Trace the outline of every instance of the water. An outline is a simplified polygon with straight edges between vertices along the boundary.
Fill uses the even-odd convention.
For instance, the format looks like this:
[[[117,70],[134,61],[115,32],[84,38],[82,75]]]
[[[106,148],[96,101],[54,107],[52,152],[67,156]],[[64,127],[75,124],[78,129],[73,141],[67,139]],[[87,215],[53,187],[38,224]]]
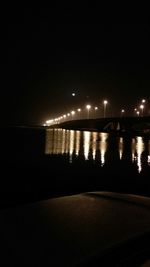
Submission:
[[[22,203],[52,197],[90,191],[108,191],[139,194],[150,196],[150,138],[144,138],[140,136],[130,137],[131,136],[122,137],[113,134],[84,131],[78,131],[59,129],[31,129],[27,127],[15,128],[10,127],[6,129],[1,129],[1,153],[2,157],[1,164],[1,175],[0,198],[1,206],[9,206],[13,203]]]
[[[106,133],[102,133],[85,131],[79,131],[60,129],[48,129],[46,132],[46,137],[45,154],[50,155],[67,155],[68,160],[70,164],[78,158],[82,161],[92,161],[98,163],[100,168],[113,162],[115,165],[115,162],[120,163],[124,161],[126,162],[126,167],[134,165],[140,174],[144,168],[150,166],[150,139],[144,139],[143,137],[137,136],[130,138],[129,136],[125,138]]]

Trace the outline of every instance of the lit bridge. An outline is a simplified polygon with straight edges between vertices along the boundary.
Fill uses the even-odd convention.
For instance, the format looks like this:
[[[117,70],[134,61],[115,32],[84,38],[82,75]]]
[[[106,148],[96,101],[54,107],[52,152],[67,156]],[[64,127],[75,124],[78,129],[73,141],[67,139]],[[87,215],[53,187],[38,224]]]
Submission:
[[[100,131],[109,132],[135,132],[146,133],[150,133],[150,116],[145,116],[147,117],[128,117],[116,118],[118,117],[112,118],[104,118],[94,119],[74,120],[68,121],[58,124],[52,125],[54,126],[48,126],[51,128],[55,128],[54,127],[67,129],[78,130]]]

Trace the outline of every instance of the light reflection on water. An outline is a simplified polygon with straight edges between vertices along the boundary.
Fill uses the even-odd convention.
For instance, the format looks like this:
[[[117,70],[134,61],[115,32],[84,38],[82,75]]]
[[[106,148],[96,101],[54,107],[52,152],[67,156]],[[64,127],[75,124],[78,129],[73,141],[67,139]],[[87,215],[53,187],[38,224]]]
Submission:
[[[123,138],[121,136],[119,139],[119,153],[120,161],[122,159],[123,151]]]
[[[90,145],[91,145],[90,141],[91,133],[92,132],[84,131],[83,135],[84,137],[83,141],[84,139],[83,144],[84,142],[84,155],[86,160],[88,160]]]
[[[79,157],[83,154],[85,161],[91,160],[99,162],[100,166],[104,166],[106,162],[106,153],[107,151],[107,158],[109,154],[110,154],[116,157],[117,153],[120,161],[131,158],[131,163],[135,163],[137,167],[139,174],[142,169],[143,160],[146,161],[146,165],[150,165],[150,140],[146,141],[141,137],[129,138],[128,140],[121,137],[117,136],[113,140],[112,138],[108,133],[101,133],[85,131],[79,131],[60,129],[48,129],[46,132],[46,139],[45,154],[69,154],[69,162],[72,163],[73,159],[73,154],[75,157]],[[113,141],[113,148],[109,145]],[[108,157],[107,161],[109,161]]]

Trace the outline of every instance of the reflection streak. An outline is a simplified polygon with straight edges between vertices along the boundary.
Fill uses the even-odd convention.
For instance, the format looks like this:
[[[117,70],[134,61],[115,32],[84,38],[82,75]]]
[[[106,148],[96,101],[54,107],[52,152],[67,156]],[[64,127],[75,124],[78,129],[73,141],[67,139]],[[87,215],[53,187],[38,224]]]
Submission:
[[[101,159],[101,165],[102,167],[105,163],[105,155],[107,148],[107,143],[106,142],[108,135],[107,133],[100,133],[100,139],[101,137],[100,145]]]
[[[81,139],[80,135],[81,135],[80,131],[76,131],[76,143],[75,141],[76,145],[75,148],[75,152],[77,156],[79,155],[80,145],[80,137]]]
[[[84,144],[84,155],[86,160],[88,160],[89,151],[90,147],[90,139],[91,133],[87,131],[84,131],[84,142],[83,140]]]
[[[100,153],[101,159],[101,166],[105,165],[105,155],[109,141],[107,138],[109,133],[101,133],[84,131],[82,135],[81,131],[68,130],[58,129],[46,129],[46,135],[45,154],[62,154],[67,153],[69,156],[69,161],[72,162],[72,156],[75,152],[75,155],[80,157],[83,151],[85,160],[89,160],[89,151],[93,160],[96,160],[96,154]],[[150,167],[150,139],[145,147],[144,141],[142,137],[136,137],[132,139],[132,162],[136,162],[139,174],[141,171],[143,166],[142,161],[144,157],[141,159],[142,153],[147,146],[147,155],[145,160]],[[119,139],[119,144],[118,148],[119,150],[120,160],[122,160],[122,156],[124,148],[124,140],[121,136]]]
[[[144,150],[144,143],[142,137],[137,137],[136,149],[137,151],[137,163],[139,174],[141,172],[142,168],[141,159],[141,155]]]

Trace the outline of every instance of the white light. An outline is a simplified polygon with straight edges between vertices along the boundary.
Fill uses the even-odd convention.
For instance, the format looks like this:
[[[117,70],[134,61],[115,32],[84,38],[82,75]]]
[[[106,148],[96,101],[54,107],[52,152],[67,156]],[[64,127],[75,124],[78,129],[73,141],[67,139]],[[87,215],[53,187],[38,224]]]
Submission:
[[[88,110],[91,109],[91,105],[86,105],[86,107]]]
[[[143,111],[144,106],[145,105],[140,105],[140,107]]]
[[[75,113],[75,111],[71,111],[71,114],[74,115]]]
[[[142,103],[145,103],[147,101],[144,99],[142,99]]]
[[[108,102],[107,100],[104,100],[103,104],[104,103],[105,106]]]
[[[95,110],[98,110],[98,107],[95,107]]]
[[[72,93],[72,96],[75,96],[75,93]]]
[[[76,110],[79,112],[81,112],[81,109],[79,108]]]

